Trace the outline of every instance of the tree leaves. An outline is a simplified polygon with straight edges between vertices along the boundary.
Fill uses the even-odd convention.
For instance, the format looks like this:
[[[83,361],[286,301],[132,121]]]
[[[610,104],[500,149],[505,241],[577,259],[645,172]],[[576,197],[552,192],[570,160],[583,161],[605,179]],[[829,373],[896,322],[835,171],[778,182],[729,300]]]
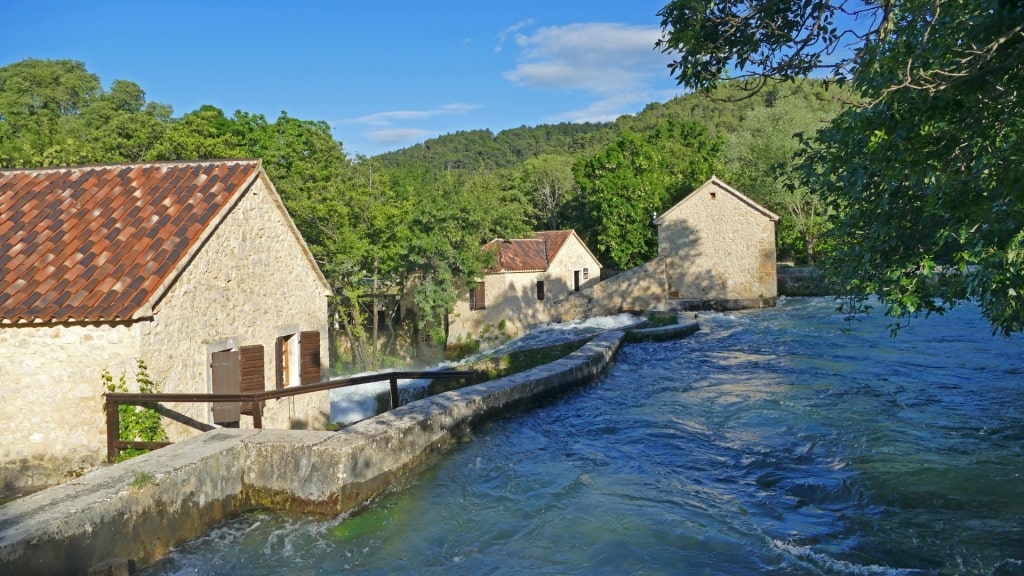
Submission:
[[[1021,142],[1024,86],[1024,3],[991,0],[898,0],[876,3],[815,2],[760,0],[721,4],[687,0],[668,3],[662,11],[664,33],[658,47],[679,57],[671,68],[681,83],[698,88],[713,87],[736,68],[757,84],[771,78],[791,78],[827,69],[832,80],[849,80],[860,103],[842,112],[806,146],[802,163],[803,185],[822,194],[832,209],[832,229],[825,241],[832,247],[826,263],[831,277],[858,295],[878,294],[892,316],[900,317],[919,311],[940,313],[964,300],[976,300],[996,331],[1007,335],[1024,329],[1024,284],[1018,250],[1024,223],[1024,146]]]

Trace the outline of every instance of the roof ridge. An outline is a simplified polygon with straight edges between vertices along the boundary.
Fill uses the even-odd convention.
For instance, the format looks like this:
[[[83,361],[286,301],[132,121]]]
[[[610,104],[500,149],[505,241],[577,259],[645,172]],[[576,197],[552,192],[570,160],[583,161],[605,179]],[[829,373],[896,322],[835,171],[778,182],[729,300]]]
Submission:
[[[37,173],[58,172],[85,169],[120,168],[133,167],[162,166],[182,166],[241,163],[250,164],[261,163],[261,158],[227,158],[225,159],[191,160],[134,162],[118,163],[106,163],[43,167],[25,168],[0,168],[0,172],[32,172]]]

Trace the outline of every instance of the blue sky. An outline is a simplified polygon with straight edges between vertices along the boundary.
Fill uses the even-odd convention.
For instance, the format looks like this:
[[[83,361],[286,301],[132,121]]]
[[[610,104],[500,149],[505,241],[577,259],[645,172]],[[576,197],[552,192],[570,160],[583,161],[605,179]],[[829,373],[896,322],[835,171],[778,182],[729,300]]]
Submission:
[[[299,119],[327,121],[348,153],[370,155],[405,147],[435,136],[460,130],[509,128],[559,122],[605,121],[637,112],[650,102],[664,102],[682,93],[667,73],[668,58],[652,48],[661,28],[656,13],[668,0],[517,0],[504,2],[363,0],[313,1],[82,1],[0,0],[0,66],[28,58],[81,60],[107,89],[116,78],[134,81],[146,91],[147,99],[172,105],[176,117],[209,103],[231,114],[238,109],[276,119],[282,110]]]

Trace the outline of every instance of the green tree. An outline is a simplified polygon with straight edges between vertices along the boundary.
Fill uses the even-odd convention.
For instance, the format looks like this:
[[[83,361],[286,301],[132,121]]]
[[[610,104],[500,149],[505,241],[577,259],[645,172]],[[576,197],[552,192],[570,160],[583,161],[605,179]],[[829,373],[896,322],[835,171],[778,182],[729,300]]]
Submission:
[[[103,90],[97,76],[88,72],[83,63],[69,60],[43,60],[29,59],[0,68],[0,167],[20,167],[79,164],[83,163],[136,161],[149,158],[160,141],[171,115],[170,107],[157,103],[146,103],[144,91],[135,83],[116,79],[107,93]]]
[[[624,134],[600,153],[577,162],[573,171],[580,188],[578,200],[571,205],[569,218],[603,263],[623,269],[634,267],[657,255],[657,236],[650,223],[655,214],[670,207],[712,175],[719,164],[722,142],[709,136],[704,126],[691,122],[670,120],[661,124],[645,138],[629,133]]]
[[[742,192],[780,215],[782,219],[778,232],[779,253],[805,263],[814,264],[819,245],[826,229],[828,212],[820,195],[797,180],[796,155],[801,149],[800,136],[810,137],[837,113],[840,104],[835,100],[826,100],[824,104],[801,97],[802,93],[793,91],[793,85],[781,86],[773,84],[772,106],[754,108],[743,114],[741,124],[725,138],[725,180]]]
[[[162,160],[194,160],[228,158],[244,156],[242,143],[235,132],[236,127],[232,120],[226,117],[223,111],[213,106],[203,105],[198,109],[188,113],[180,118],[169,121],[162,138],[150,155],[151,159]]]
[[[73,160],[80,154],[78,143],[71,140],[67,132],[68,125],[78,113],[102,93],[98,76],[88,72],[82,62],[69,60],[50,60],[28,59],[0,68],[0,162],[3,167],[49,165],[59,163],[64,157]]]
[[[574,159],[570,156],[546,154],[534,158],[530,158],[521,163],[515,170],[516,178],[524,196],[531,198],[534,220],[538,229],[558,229],[560,225],[560,216],[565,206],[578,192],[578,187],[573,176],[572,167]]]
[[[677,57],[671,71],[682,84],[697,88],[712,87],[732,69],[749,78],[754,88],[771,78],[795,78],[826,69],[830,80],[851,83],[859,104],[843,112],[809,144],[803,165],[805,185],[821,192],[835,211],[827,269],[854,294],[878,294],[890,315],[898,317],[919,311],[940,313],[964,300],[976,300],[996,331],[1006,334],[1024,331],[1024,111],[1024,4],[999,0],[907,0],[851,5],[844,3],[752,0],[726,4],[687,0],[669,2],[660,13],[664,32],[657,46]],[[858,18],[847,18],[855,8]]]
[[[407,285],[408,271],[405,265],[411,236],[411,200],[400,196],[392,186],[376,160],[360,157],[354,162],[338,205],[329,207],[337,215],[344,215],[343,222],[338,222],[323,232],[331,234],[334,241],[345,239],[332,262],[336,286],[335,305],[339,322],[350,343],[354,365],[361,370],[378,367],[395,343],[395,328],[401,297]],[[384,329],[389,332],[384,349],[379,346]]]
[[[82,143],[85,157],[94,162],[135,162],[151,159],[164,137],[172,112],[169,106],[153,102],[147,103],[143,89],[133,82],[115,79],[108,92],[102,94],[81,112],[73,130],[75,140]]]
[[[528,204],[509,183],[495,172],[479,171],[471,173],[444,173],[431,186],[414,191],[412,232],[407,263],[410,273],[417,276],[414,297],[419,315],[416,329],[426,331],[431,340],[443,346],[447,341],[449,316],[453,311],[457,296],[467,290],[493,262],[493,256],[481,250],[483,243],[497,237],[517,237],[528,233],[527,220]]]

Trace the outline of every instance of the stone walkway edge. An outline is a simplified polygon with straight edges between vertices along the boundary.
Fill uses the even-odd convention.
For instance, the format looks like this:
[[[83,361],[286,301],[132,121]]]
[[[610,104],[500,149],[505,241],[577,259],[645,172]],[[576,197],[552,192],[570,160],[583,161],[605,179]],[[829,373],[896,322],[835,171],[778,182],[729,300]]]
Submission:
[[[89,574],[94,567],[106,574],[127,573],[129,564],[143,566],[165,555],[172,546],[193,539],[227,518],[257,507],[335,515],[353,510],[393,486],[399,478],[449,448],[481,420],[524,407],[573,386],[595,381],[614,358],[626,335],[621,331],[608,331],[562,359],[514,375],[419,400],[335,432],[278,430],[219,429],[115,465],[100,468],[68,483],[23,498],[0,507],[0,574]]]

